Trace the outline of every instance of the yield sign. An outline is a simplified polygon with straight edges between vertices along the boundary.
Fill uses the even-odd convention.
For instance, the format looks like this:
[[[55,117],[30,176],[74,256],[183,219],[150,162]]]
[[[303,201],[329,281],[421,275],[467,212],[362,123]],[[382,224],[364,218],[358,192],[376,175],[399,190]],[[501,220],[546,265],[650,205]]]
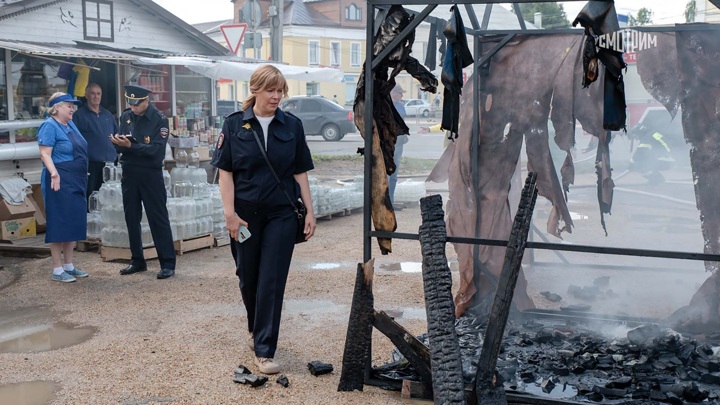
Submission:
[[[247,24],[242,23],[238,24],[233,24],[221,26],[220,28],[225,39],[227,46],[231,50],[233,54],[237,54],[238,51],[242,42],[242,39],[247,27]]]

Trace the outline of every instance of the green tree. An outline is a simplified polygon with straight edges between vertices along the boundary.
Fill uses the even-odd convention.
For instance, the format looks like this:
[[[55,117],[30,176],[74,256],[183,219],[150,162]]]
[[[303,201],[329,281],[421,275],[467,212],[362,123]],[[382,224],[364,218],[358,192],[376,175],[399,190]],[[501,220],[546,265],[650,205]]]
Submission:
[[[696,14],[696,0],[689,0],[687,4],[686,5],[684,14],[686,23],[691,23],[695,22]]]
[[[629,15],[629,26],[641,26],[651,24],[653,23],[652,19],[653,15],[653,11],[647,8],[643,7],[638,10],[637,17],[632,16],[632,14]]]
[[[539,11],[542,15],[542,28],[566,28],[570,27],[570,23],[568,19],[562,4],[555,3],[549,2],[551,3],[525,3],[520,5],[520,9],[525,20],[531,23],[534,23],[534,14]]]

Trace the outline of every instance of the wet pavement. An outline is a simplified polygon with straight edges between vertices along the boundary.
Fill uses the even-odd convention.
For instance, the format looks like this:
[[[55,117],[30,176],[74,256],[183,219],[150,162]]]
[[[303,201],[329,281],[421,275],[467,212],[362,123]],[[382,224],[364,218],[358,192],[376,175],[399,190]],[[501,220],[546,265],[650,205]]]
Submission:
[[[45,307],[32,307],[12,311],[0,310],[0,353],[24,353],[49,351],[67,347],[82,343],[88,340],[96,333],[97,329],[93,327],[81,327],[67,323],[54,321],[58,314]]]
[[[26,382],[0,385],[0,404],[27,405],[38,405],[50,403],[55,398],[55,394],[60,388],[59,384],[49,381],[34,381],[30,382]]]

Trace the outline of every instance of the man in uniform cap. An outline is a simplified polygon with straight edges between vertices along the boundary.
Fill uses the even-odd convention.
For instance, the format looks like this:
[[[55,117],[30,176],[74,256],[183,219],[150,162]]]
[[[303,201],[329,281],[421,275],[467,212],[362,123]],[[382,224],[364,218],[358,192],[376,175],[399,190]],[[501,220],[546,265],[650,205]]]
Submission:
[[[132,258],[130,265],[120,271],[121,276],[146,271],[147,267],[143,252],[141,227],[142,207],[144,206],[155,246],[157,251],[161,269],[157,276],[158,280],[173,277],[175,270],[176,258],[166,203],[167,199],[162,170],[167,140],[169,133],[168,120],[149,100],[150,89],[135,85],[125,85],[125,98],[130,107],[124,111],[120,119],[120,134],[111,136],[111,141],[115,144],[117,152],[122,154],[120,160],[123,169],[122,184],[123,202]]]

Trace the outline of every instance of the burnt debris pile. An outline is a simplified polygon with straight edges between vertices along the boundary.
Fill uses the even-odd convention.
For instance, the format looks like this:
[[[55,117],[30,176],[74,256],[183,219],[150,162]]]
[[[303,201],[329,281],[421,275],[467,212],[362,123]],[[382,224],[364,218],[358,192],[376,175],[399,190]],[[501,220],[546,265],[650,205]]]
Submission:
[[[533,320],[521,323],[509,322],[497,364],[497,372],[504,380],[504,386],[508,390],[568,400],[610,403],[720,403],[720,358],[711,345],[682,335],[670,329],[654,324],[630,328],[617,325],[604,325],[604,328],[592,327],[580,321]],[[456,320],[456,329],[461,349],[464,380],[467,386],[472,386],[483,341],[483,334],[487,325],[471,312]],[[411,367],[395,349],[391,363],[372,369],[374,377],[388,380],[407,379],[419,381]],[[617,337],[611,337],[596,330],[614,331]],[[422,335],[419,340],[428,345],[427,335]]]
[[[580,324],[559,326],[535,322],[530,322],[511,327],[505,339],[505,344],[498,370],[505,379],[506,388],[522,390],[528,385],[540,386],[546,394],[570,384],[577,392],[577,399],[586,399],[594,401],[632,399],[681,404],[687,402],[695,403],[707,400],[717,402],[720,397],[720,360],[709,344],[685,337],[669,329],[651,323],[628,331],[625,337],[609,338]]]

